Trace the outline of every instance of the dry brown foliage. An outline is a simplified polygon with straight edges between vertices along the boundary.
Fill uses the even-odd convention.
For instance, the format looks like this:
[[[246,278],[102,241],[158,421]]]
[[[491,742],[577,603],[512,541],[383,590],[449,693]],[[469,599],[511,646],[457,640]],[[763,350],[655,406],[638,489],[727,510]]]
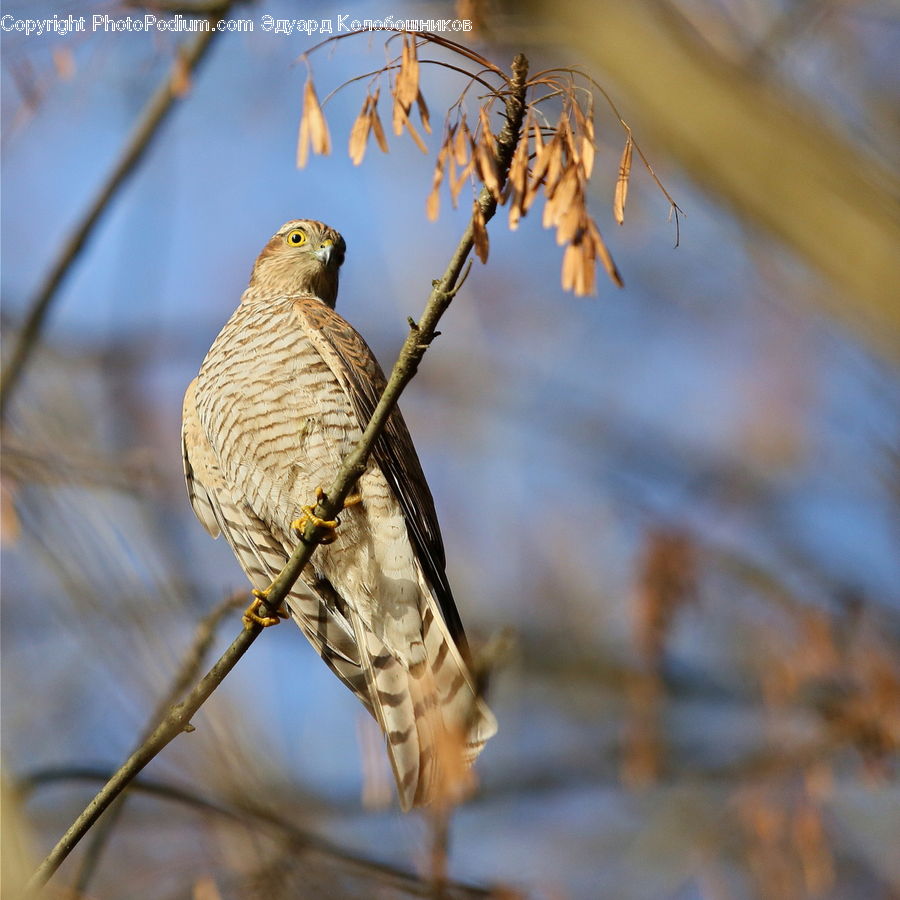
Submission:
[[[301,167],[306,166],[310,145],[314,153],[324,155],[329,154],[331,147],[329,131],[312,80],[308,78],[304,90],[303,111],[300,122],[297,152],[297,164]]]
[[[631,787],[646,787],[659,779],[663,770],[665,749],[661,721],[666,692],[662,671],[667,642],[677,611],[694,598],[698,573],[696,551],[688,534],[674,528],[658,527],[649,530],[638,565],[638,581],[633,604],[635,646],[639,657],[638,664],[626,684],[629,712],[625,730],[621,774],[623,781]]]
[[[422,132],[432,133],[429,110],[422,91],[421,74],[424,64],[438,66],[466,77],[465,87],[446,112],[426,206],[427,218],[434,221],[439,215],[441,189],[446,182],[454,208],[466,183],[471,185],[474,200],[472,224],[475,250],[482,263],[487,261],[490,246],[478,194],[483,188],[498,204],[508,206],[508,226],[514,231],[540,194],[544,196],[542,226],[555,229],[557,245],[564,247],[561,274],[562,287],[581,297],[595,292],[598,263],[612,282],[620,287],[624,282],[588,204],[588,188],[595,160],[594,89],[604,97],[627,136],[614,189],[613,218],[622,225],[634,150],[666,197],[677,219],[680,210],[659,182],[636,143],[630,129],[600,86],[575,69],[547,69],[528,80],[528,105],[508,173],[499,170],[495,130],[499,125],[498,108],[510,90],[510,76],[476,51],[440,36],[424,32],[389,31],[387,64],[346,84],[369,78],[362,108],[351,128],[348,150],[354,165],[362,163],[371,134],[383,152],[389,151],[378,107],[381,88],[386,80],[391,100],[392,131],[399,137],[405,130],[423,154],[430,151],[411,114],[415,104]],[[308,71],[297,156],[299,167],[306,165],[310,145],[314,153],[329,152],[328,129]],[[454,60],[420,59],[419,52],[425,46],[447,50]],[[475,86],[485,89],[474,110],[467,110],[468,93]],[[303,55],[305,62],[319,47],[363,32],[353,32],[325,40]],[[400,55],[392,55],[391,44],[400,39]]]

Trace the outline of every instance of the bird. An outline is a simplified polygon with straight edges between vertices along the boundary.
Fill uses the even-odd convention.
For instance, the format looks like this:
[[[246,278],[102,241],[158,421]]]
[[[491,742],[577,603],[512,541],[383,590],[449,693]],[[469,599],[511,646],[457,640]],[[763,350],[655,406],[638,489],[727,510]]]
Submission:
[[[386,384],[385,376],[369,346],[335,308],[346,243],[338,232],[319,221],[294,219],[281,226],[260,252],[238,306],[217,336],[184,396],[182,442],[185,483],[195,515],[213,538],[223,535],[258,595],[271,585],[299,540],[298,525],[358,441]],[[482,696],[446,571],[445,553],[433,498],[403,417],[396,407],[375,445],[328,545],[320,543],[284,602],[288,612],[325,663],[357,697],[382,729],[402,811],[447,800],[498,725]],[[247,615],[267,626],[279,619],[258,617],[251,607]]]

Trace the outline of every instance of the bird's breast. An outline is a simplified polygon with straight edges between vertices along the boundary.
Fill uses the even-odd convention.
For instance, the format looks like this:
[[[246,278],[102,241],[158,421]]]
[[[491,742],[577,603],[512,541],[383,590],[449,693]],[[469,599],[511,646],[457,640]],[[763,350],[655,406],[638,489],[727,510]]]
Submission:
[[[239,306],[214,342],[202,365],[197,384],[197,406],[202,424],[218,456],[226,478],[255,506],[260,503],[291,509],[313,500],[317,486],[326,486],[334,479],[343,458],[362,434],[347,393],[322,358],[293,311],[291,301],[277,301],[272,304]],[[277,497],[260,495],[276,493]]]

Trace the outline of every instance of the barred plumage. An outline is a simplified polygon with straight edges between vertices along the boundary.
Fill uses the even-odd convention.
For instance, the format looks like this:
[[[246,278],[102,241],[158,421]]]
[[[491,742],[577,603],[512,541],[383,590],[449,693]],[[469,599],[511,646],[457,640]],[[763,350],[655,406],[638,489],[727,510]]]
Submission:
[[[284,565],[297,539],[290,526],[320,486],[327,487],[359,438],[385,385],[384,375],[362,337],[333,310],[345,244],[339,234],[321,223],[294,219],[277,231],[259,256],[241,303],[216,339],[185,396],[183,434],[185,477],[194,511],[213,538],[222,532],[254,587],[264,590]],[[492,714],[475,692],[463,630],[444,571],[444,552],[431,495],[401,414],[395,410],[356,487],[363,501],[343,512],[335,543],[319,547],[287,600],[289,612],[322,658],[373,714],[383,730],[404,810],[452,791],[459,758],[470,763],[497,728]]]

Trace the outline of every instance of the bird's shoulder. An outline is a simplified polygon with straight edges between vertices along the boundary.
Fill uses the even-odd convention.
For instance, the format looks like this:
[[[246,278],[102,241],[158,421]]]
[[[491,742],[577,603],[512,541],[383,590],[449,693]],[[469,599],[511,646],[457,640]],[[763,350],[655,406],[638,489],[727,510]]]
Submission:
[[[355,383],[362,382],[377,400],[386,383],[384,373],[376,358],[365,340],[348,321],[316,297],[293,297],[292,305],[294,314],[299,318],[305,337],[312,343],[335,374],[343,381],[348,377]]]

